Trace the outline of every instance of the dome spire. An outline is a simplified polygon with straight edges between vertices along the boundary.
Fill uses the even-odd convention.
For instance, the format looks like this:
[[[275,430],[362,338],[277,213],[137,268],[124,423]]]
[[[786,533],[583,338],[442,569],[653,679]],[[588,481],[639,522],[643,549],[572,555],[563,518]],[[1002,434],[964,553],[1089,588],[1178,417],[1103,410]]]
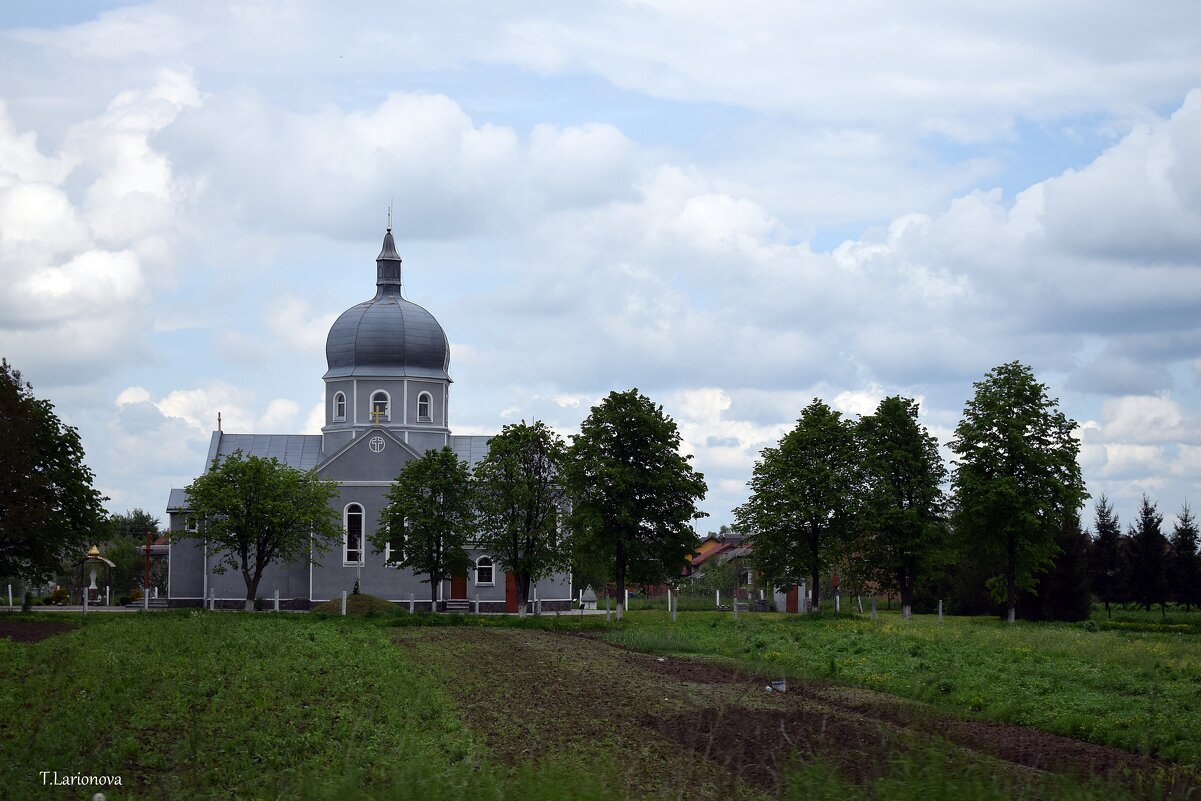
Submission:
[[[391,211],[389,208],[389,226],[384,237],[381,251],[377,257],[377,286],[381,292],[389,291],[399,293],[401,285],[401,267],[402,261],[396,250],[391,230]]]

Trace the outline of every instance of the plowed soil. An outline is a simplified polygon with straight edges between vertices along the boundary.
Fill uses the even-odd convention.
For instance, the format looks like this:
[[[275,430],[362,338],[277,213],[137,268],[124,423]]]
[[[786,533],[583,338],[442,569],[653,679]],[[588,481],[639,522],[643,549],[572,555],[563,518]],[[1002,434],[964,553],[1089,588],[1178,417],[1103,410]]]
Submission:
[[[18,642],[35,642],[75,629],[76,625],[68,623],[44,622],[28,622],[9,620],[0,620],[0,637],[6,637]]]
[[[1158,767],[1126,752],[1013,725],[952,718],[918,703],[864,690],[789,679],[787,693],[766,691],[771,678],[705,660],[660,657],[618,648],[599,640],[538,631],[510,629],[444,628],[394,630],[395,641],[441,675],[469,727],[484,741],[494,759],[516,765],[545,758],[611,761],[622,782],[652,796],[695,798],[758,797],[779,789],[787,766],[813,760],[835,765],[848,778],[864,782],[884,773],[898,754],[935,748],[957,763],[975,762],[1014,780],[1047,772],[1119,778],[1130,771]]]

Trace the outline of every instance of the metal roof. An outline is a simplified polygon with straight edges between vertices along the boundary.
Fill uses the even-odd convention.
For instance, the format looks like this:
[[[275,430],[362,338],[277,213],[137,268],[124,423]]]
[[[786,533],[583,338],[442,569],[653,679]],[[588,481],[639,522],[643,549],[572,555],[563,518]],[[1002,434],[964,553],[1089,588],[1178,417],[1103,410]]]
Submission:
[[[246,456],[254,456],[262,458],[274,458],[291,467],[304,471],[315,469],[322,459],[322,435],[232,434],[213,431],[213,439],[210,446],[206,470],[211,466],[213,459],[228,456],[239,450]]]
[[[347,377],[356,375],[425,377],[449,380],[449,344],[444,331],[432,314],[422,307],[405,299],[402,294],[400,261],[390,231],[385,236],[382,252],[377,256],[377,293],[373,299],[356,305],[342,313],[330,329],[326,345],[327,367],[325,378]]]
[[[166,511],[169,513],[187,511],[188,507],[188,502],[185,490],[180,488],[171,488]]]
[[[450,435],[449,440],[449,446],[459,459],[466,462],[470,468],[474,469],[477,464],[483,460],[487,453],[490,435]]]

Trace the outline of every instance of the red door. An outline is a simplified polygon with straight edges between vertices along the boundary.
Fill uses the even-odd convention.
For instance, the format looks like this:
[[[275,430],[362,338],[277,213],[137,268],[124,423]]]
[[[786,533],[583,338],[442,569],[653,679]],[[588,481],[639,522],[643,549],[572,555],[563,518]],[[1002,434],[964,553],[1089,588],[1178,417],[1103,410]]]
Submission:
[[[505,609],[506,613],[516,613],[518,610],[518,602],[517,589],[513,572],[506,571],[505,578]]]
[[[795,584],[789,588],[789,589],[786,595],[786,613],[798,613],[798,588]]]
[[[451,581],[451,592],[450,599],[457,600],[467,599],[467,575],[465,571],[461,574],[452,576]]]

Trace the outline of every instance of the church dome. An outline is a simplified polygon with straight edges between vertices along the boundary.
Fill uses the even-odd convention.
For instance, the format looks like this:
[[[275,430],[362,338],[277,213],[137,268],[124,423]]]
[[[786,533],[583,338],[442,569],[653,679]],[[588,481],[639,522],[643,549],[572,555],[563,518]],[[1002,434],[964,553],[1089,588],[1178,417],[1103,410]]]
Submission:
[[[390,228],[384,238],[382,251],[377,258],[377,292],[375,297],[343,312],[330,329],[326,344],[327,366],[326,379],[357,376],[408,376],[449,380],[449,343],[441,326],[426,309],[405,299],[401,292],[401,263]]]

